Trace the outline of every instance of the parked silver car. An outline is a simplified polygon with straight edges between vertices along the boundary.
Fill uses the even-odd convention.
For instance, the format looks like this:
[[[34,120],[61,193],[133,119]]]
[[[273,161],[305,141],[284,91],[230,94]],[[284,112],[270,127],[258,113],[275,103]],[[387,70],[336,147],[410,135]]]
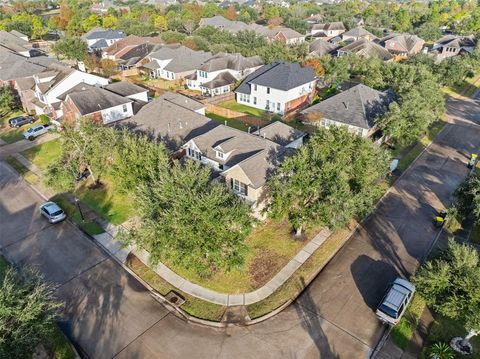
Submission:
[[[45,202],[47,203],[43,203],[40,207],[40,211],[42,215],[46,217],[49,221],[51,223],[57,223],[65,219],[66,218],[66,214],[64,212],[56,203],[52,202]]]
[[[383,322],[394,326],[398,323],[413,297],[415,290],[415,286],[410,282],[401,278],[397,278],[392,284],[387,293],[382,300],[376,312],[377,317]]]

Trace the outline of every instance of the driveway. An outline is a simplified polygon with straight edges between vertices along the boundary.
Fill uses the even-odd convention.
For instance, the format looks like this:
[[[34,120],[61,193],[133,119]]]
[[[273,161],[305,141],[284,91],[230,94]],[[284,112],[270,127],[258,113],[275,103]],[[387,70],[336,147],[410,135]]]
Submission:
[[[398,275],[410,275],[433,243],[437,231],[431,226],[435,210],[449,206],[452,193],[467,173],[466,164],[470,152],[477,151],[480,144],[480,127],[475,124],[479,109],[475,103],[449,102],[449,111],[460,118],[454,123],[448,124],[435,142],[397,183],[370,216],[294,304],[272,319],[250,327],[235,327],[222,330],[203,327],[187,323],[168,312],[134,279],[71,225],[67,222],[54,226],[48,225],[38,217],[37,208],[41,199],[4,164],[0,164],[0,247],[8,258],[22,265],[28,264],[38,267],[47,277],[58,285],[57,294],[66,304],[62,314],[62,327],[86,356],[95,358],[368,358],[384,332],[384,327],[377,322],[373,311],[390,281]]]

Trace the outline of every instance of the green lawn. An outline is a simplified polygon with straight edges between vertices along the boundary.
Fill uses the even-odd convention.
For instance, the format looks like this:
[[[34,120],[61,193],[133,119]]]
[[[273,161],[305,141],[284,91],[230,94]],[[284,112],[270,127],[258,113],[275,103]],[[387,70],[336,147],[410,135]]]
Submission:
[[[469,240],[474,243],[480,245],[480,225],[476,224],[477,225],[474,225],[470,233]]]
[[[225,124],[225,120],[229,127],[235,128],[243,131],[247,132],[250,125],[241,121],[242,120],[235,119],[231,119],[207,112],[206,116],[213,120],[222,124]]]
[[[88,188],[91,184],[91,180],[84,182],[77,188],[75,192],[81,200],[106,220],[113,224],[119,225],[126,221],[133,213],[133,203],[132,199],[129,195],[119,192],[114,179],[107,174],[100,179],[103,185],[99,188],[94,189]]]
[[[257,318],[270,312],[279,307],[294,297],[298,293],[305,288],[306,284],[326,265],[331,258],[345,242],[348,234],[355,224],[352,222],[349,228],[338,230],[331,235],[320,247],[280,288],[267,298],[257,303],[247,306],[248,313],[251,318]]]
[[[0,121],[1,125],[0,128],[0,139],[1,139],[9,144],[16,142],[23,139],[22,134],[32,126],[41,123],[37,120],[34,124],[25,125],[19,128],[10,128],[8,124],[8,120],[12,118],[23,114],[23,111],[15,111],[6,116],[2,117]]]
[[[398,168],[402,172],[406,170],[410,165],[420,154],[433,140],[438,134],[445,125],[447,123],[442,120],[440,120],[433,123],[424,136],[412,146],[410,144],[411,149],[401,157],[399,161]],[[399,156],[404,149],[404,147],[398,147],[392,151],[392,156],[395,157]]]
[[[184,298],[186,302],[180,307],[187,313],[198,318],[214,321],[220,321],[222,318],[226,308],[223,306],[210,303],[189,295],[175,288],[156,274],[155,272],[150,269],[134,256],[129,256],[126,265],[130,268],[140,277],[159,293],[165,296],[169,292],[173,290]]]
[[[60,139],[56,139],[39,145],[22,152],[22,155],[35,165],[41,170],[45,170],[49,165],[60,159],[62,150],[61,145]]]
[[[234,268],[229,271],[225,270],[221,270],[206,278],[200,276],[192,269],[188,269],[169,263],[165,263],[175,272],[194,283],[222,293],[234,294],[248,292],[260,287],[270,280],[292,258],[293,258],[307,242],[294,239],[291,231],[291,227],[285,222],[280,222],[269,221],[259,224],[247,238],[245,242],[249,250],[244,264],[238,268]],[[312,238],[319,230],[310,230],[307,235],[308,240]]]
[[[423,351],[419,357],[419,358],[428,359],[427,350],[432,344],[440,342],[449,343],[452,338],[458,336],[464,336],[467,332],[463,325],[456,321],[438,315],[434,315],[434,321],[431,326],[429,332],[425,341]],[[457,355],[456,358],[463,358],[480,359],[480,336],[477,336],[469,340],[473,347],[473,355],[463,356]]]
[[[460,85],[447,86],[442,89],[444,93],[453,97],[457,97],[462,96],[469,97],[478,89],[478,85],[475,83],[479,80],[480,76],[473,76],[475,77],[465,79]]]
[[[425,303],[423,299],[417,294],[413,299],[400,321],[393,329],[391,333],[391,337],[393,342],[401,349],[405,350],[408,344],[412,337],[419,320],[425,308]]]
[[[82,221],[80,213],[75,205],[68,201],[66,197],[62,194],[56,194],[51,200],[55,202],[63,209],[70,219],[74,222],[87,233],[93,236],[94,235],[100,234],[105,232],[103,228],[95,222],[91,221]]]
[[[263,110],[248,106],[242,104],[238,104],[235,100],[231,100],[223,102],[222,102],[217,105],[235,111],[240,112],[254,116],[259,117],[263,117],[261,116],[265,113],[264,112]]]

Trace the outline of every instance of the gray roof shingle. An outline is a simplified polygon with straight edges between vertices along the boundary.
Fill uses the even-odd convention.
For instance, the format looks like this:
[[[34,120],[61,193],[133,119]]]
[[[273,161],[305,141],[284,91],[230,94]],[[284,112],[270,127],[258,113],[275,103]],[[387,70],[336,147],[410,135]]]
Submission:
[[[76,86],[76,91],[70,93],[65,97],[70,99],[75,105],[79,111],[81,115],[86,115],[114,107],[133,102],[132,100],[95,86]]]
[[[104,87],[108,90],[121,96],[127,97],[136,94],[144,92],[147,92],[148,90],[142,87],[132,83],[128,81],[122,81],[118,82],[114,82]]]
[[[316,79],[315,73],[311,67],[302,67],[297,63],[290,63],[277,61],[263,66],[248,76],[246,78],[236,90],[236,92],[250,94],[251,92],[251,85],[255,84],[273,88],[280,90],[287,91],[294,88],[311,82]]]
[[[170,150],[176,150],[187,141],[212,129],[219,124],[206,117],[194,111],[204,106],[197,102],[179,94],[169,93],[165,94],[144,106],[137,114],[127,121],[123,121],[123,124],[135,131],[139,131],[148,133],[163,141]]]
[[[318,113],[323,118],[366,129],[373,128],[375,118],[387,110],[389,105],[393,100],[393,94],[389,91],[383,92],[375,90],[362,84],[359,84],[347,90],[346,90],[302,111],[302,114]]]
[[[357,54],[358,55],[373,58],[377,58],[386,61],[392,60],[394,56],[387,50],[381,46],[375,43],[364,38],[361,38],[337,50],[341,53],[341,52]]]

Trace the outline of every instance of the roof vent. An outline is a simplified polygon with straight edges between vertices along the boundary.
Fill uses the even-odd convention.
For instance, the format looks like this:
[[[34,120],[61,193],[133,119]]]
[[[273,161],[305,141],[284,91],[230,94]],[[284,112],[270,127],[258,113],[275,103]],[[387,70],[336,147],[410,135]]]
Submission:
[[[348,111],[348,103],[347,102],[343,102],[343,104],[346,110],[347,109]]]

